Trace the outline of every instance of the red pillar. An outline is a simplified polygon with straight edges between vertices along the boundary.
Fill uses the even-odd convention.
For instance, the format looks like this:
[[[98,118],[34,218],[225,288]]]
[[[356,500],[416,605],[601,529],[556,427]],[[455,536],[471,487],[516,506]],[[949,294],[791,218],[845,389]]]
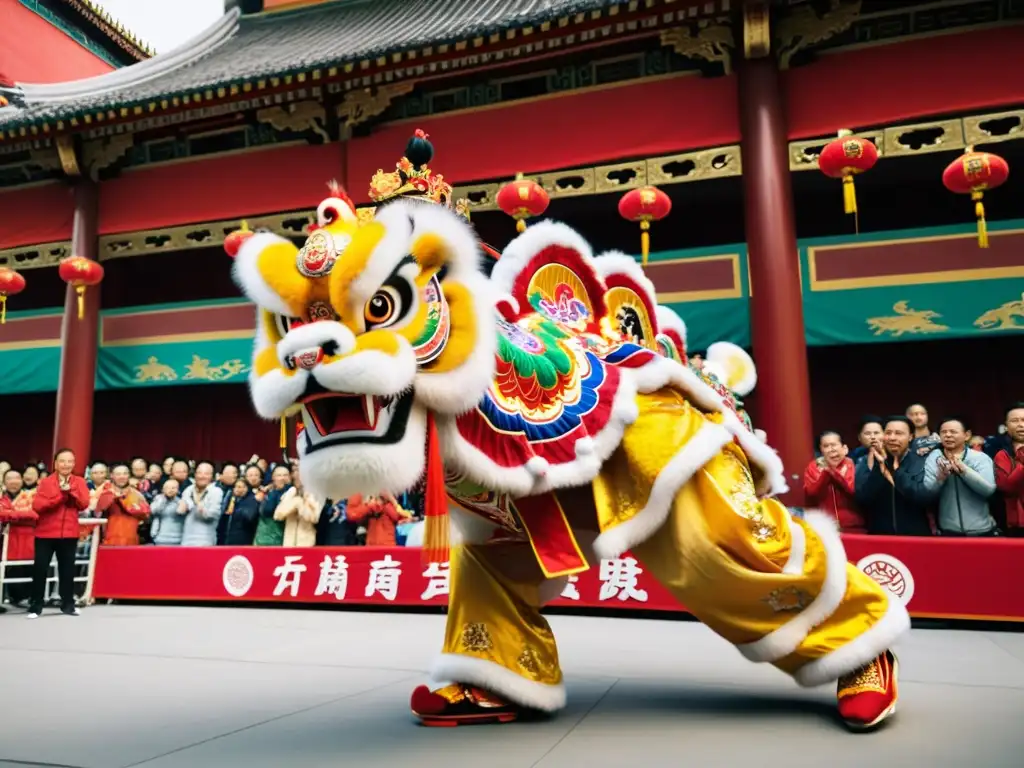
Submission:
[[[783,500],[792,506],[804,503],[800,480],[804,468],[813,456],[809,379],[802,306],[799,260],[795,231],[791,177],[788,158],[788,139],[777,67],[774,56],[738,62],[738,73],[746,235],[751,283],[751,314],[753,353],[758,369],[758,427],[763,429],[784,463],[791,491]]]
[[[66,291],[61,337],[61,361],[57,397],[54,451],[67,447],[74,451],[78,460],[77,471],[82,473],[90,459],[96,362],[99,339],[100,286],[89,287],[86,292],[84,317],[79,321],[76,289],[69,285]],[[72,254],[96,260],[97,256],[98,187],[92,180],[83,179],[77,182],[74,193],[75,205],[72,240]]]

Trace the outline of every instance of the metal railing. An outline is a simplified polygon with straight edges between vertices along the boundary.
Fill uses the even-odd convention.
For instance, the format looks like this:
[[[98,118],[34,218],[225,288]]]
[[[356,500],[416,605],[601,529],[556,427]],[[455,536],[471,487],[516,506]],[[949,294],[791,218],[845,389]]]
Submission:
[[[82,595],[75,601],[80,605],[91,605],[94,601],[92,596],[95,570],[96,558],[100,541],[100,530],[107,520],[91,518],[79,520],[80,525],[92,528],[88,538],[80,542],[76,552],[75,565],[76,573],[74,579],[75,585],[84,583],[85,587]],[[0,604],[8,601],[6,587],[13,584],[30,584],[33,576],[21,577],[10,577],[6,574],[11,567],[25,566],[31,568],[35,563],[29,560],[15,561],[8,561],[9,538],[10,525],[0,527],[2,535],[2,548],[0,548]],[[48,604],[56,597],[58,580],[56,566],[51,558],[44,594],[44,603]]]

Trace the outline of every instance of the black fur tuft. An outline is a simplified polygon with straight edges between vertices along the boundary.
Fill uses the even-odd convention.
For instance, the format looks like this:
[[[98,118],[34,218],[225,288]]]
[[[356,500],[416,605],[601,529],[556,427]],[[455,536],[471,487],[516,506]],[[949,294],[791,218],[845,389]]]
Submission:
[[[428,165],[433,158],[434,150],[433,146],[427,137],[422,132],[418,132],[408,141],[405,152],[405,157],[408,159],[415,169],[419,170]]]

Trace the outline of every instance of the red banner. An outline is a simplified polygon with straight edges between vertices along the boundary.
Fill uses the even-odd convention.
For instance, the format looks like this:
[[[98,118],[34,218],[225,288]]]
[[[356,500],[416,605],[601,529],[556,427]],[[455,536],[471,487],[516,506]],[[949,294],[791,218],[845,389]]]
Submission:
[[[290,549],[286,548],[226,547],[195,548],[151,547],[101,547],[98,556],[94,595],[100,598],[152,601],[227,601],[415,605],[446,605],[449,588],[448,563],[422,564],[419,549],[366,547]],[[1024,621],[1024,591],[1012,587],[1024,578],[1024,541],[981,539],[927,539],[853,536],[845,537],[849,559],[901,599],[915,617]],[[638,561],[629,556],[599,562],[587,572],[572,577],[553,605],[667,611],[684,610]]]

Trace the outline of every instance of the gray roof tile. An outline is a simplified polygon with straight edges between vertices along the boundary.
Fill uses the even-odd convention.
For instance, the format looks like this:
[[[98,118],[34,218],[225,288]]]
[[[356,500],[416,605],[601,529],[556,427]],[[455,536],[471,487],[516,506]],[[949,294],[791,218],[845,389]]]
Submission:
[[[149,81],[99,93],[88,93],[64,103],[18,103],[18,92],[6,94],[15,106],[0,109],[0,128],[8,129],[35,123],[64,119],[86,112],[134,104],[258,78],[324,67],[452,40],[472,38],[515,26],[529,25],[615,4],[612,0],[343,0],[339,2],[286,13],[241,17],[236,33],[204,56]]]

